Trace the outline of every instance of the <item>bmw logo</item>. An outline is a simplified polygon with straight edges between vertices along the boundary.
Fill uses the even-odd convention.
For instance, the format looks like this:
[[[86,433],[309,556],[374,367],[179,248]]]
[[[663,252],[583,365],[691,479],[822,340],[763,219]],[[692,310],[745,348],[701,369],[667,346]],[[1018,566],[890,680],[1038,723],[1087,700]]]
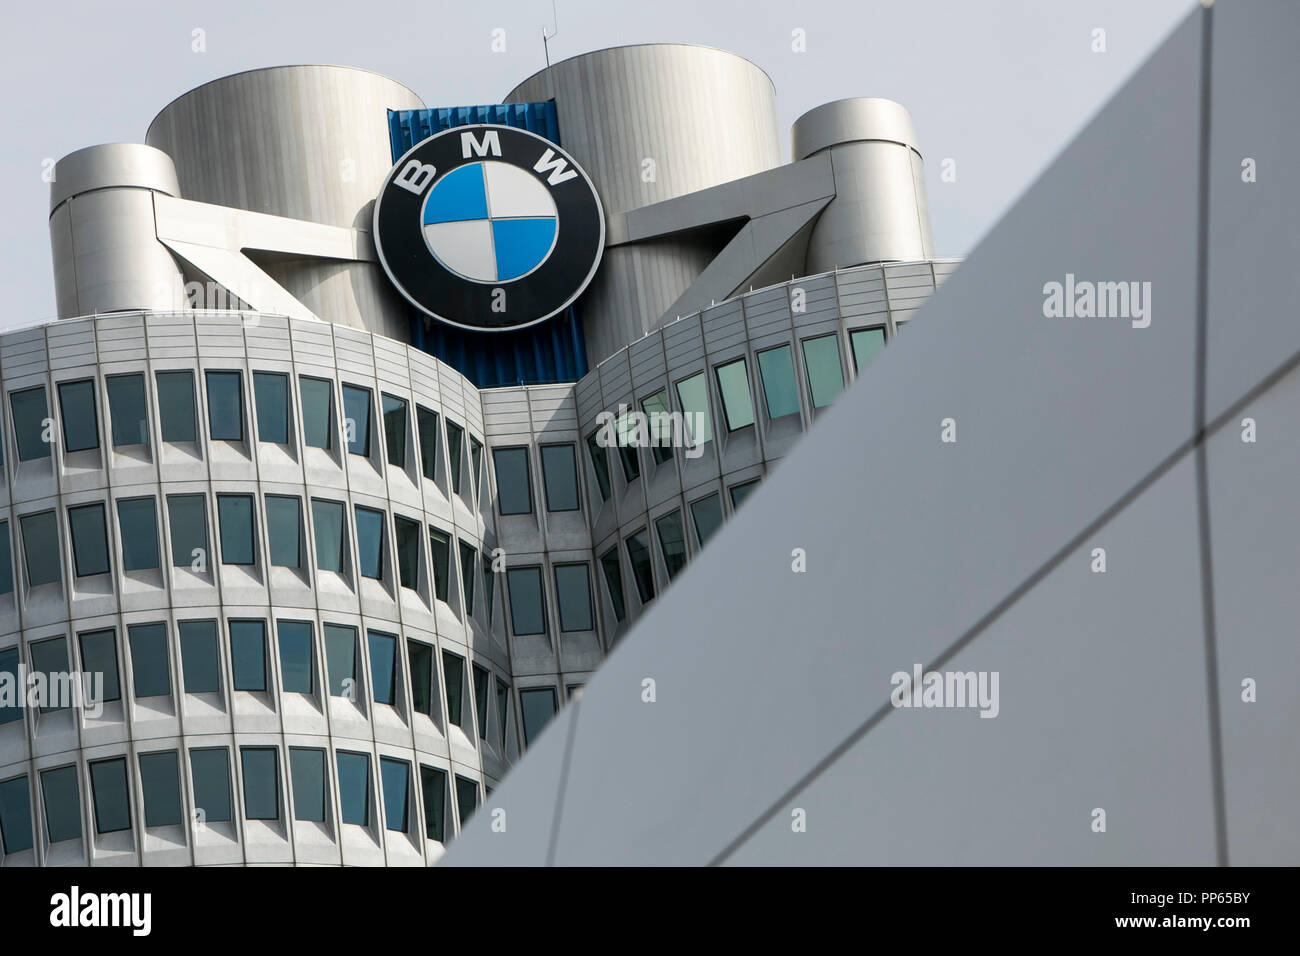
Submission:
[[[399,159],[383,185],[374,209],[374,238],[381,263],[397,290],[421,311],[444,322],[467,329],[501,331],[536,324],[561,312],[581,294],[595,274],[604,247],[604,216],[597,193],[585,172],[557,145],[533,133],[511,127],[483,124],[450,128],[420,142]]]

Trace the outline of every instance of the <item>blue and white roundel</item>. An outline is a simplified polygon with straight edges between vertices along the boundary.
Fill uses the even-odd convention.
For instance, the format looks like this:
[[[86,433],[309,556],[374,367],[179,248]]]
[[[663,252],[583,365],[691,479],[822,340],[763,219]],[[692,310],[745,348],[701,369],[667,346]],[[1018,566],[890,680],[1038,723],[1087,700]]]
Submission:
[[[558,235],[558,211],[550,192],[539,179],[515,165],[497,161],[480,161],[461,166],[442,176],[427,193],[422,214],[423,233],[430,251],[445,268],[473,282],[496,283],[523,278],[542,265],[555,247]]]

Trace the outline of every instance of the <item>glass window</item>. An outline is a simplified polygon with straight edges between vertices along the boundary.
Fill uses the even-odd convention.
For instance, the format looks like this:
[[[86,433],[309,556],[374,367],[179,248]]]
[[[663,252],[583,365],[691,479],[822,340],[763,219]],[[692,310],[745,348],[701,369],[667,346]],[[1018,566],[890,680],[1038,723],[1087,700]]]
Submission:
[[[445,602],[448,598],[449,569],[450,559],[450,539],[448,535],[431,527],[430,532],[430,544],[434,578],[435,596]]]
[[[474,613],[475,579],[477,560],[477,550],[462,540],[459,542],[459,552],[466,617]]]
[[[626,611],[621,573],[621,566],[617,546],[605,553],[600,559],[616,621],[621,622],[625,619]]]
[[[833,334],[802,341],[805,364],[813,406],[817,408],[824,407],[832,403],[839,395],[843,389],[843,375],[840,359],[838,337]]]
[[[642,604],[648,603],[655,595],[650,549],[647,531],[643,529],[628,537],[626,544],[636,586]]]
[[[261,442],[287,444],[289,440],[288,418],[289,414],[288,375],[275,373],[253,372],[258,437]]]
[[[73,839],[79,839],[82,835],[81,807],[79,793],[77,768],[73,765],[41,772],[40,777],[48,839],[51,844]]]
[[[418,522],[396,515],[394,516],[397,553],[397,562],[400,586],[413,589],[418,587],[420,557],[420,546],[421,526]]]
[[[329,451],[332,447],[332,439],[334,432],[332,414],[332,382],[325,380],[300,376],[300,398],[302,406],[304,441],[306,446],[319,448]]]
[[[709,413],[706,381],[704,373],[700,372],[678,383],[676,387],[679,403],[683,413],[685,430],[694,444],[705,444],[711,440],[711,419]]]
[[[105,379],[110,411],[112,442],[115,447],[148,445],[147,403],[144,376],[140,374],[110,376]]]
[[[182,667],[185,692],[191,694],[220,692],[219,644],[216,620],[179,621],[178,628],[182,657]]]
[[[205,496],[201,494],[171,496],[167,497],[171,542],[172,564],[177,567],[193,567],[196,559],[202,559],[201,567],[206,567],[208,549]]]
[[[595,432],[588,436],[586,442],[600,492],[603,501],[607,501],[610,497],[611,489],[609,469],[606,449],[598,441],[599,432]]]
[[[369,630],[368,637],[373,698],[376,703],[393,705],[395,697],[396,671],[396,638],[392,635]]]
[[[175,751],[140,754],[139,763],[146,827],[179,826],[183,821],[179,781],[179,767],[178,756]]]
[[[860,372],[870,360],[885,344],[885,332],[883,328],[853,330],[850,334],[850,340],[853,354],[855,371]]]
[[[355,627],[333,624],[325,624],[323,628],[331,695],[342,697],[355,701],[357,697],[358,670],[357,663],[357,636]]]
[[[449,723],[463,728],[463,694],[465,677],[463,658],[443,650],[443,666],[445,690]]]
[[[438,428],[438,414],[422,406],[417,406],[417,427],[419,439],[421,460],[421,472],[424,478],[432,481],[436,479],[437,446]]]
[[[496,448],[492,449],[495,471],[500,513],[504,515],[517,515],[532,513],[531,489],[527,449],[520,447]]]
[[[497,708],[500,736],[500,745],[503,752],[506,746],[509,711],[509,685],[498,678],[496,687],[497,693]]]
[[[59,534],[55,512],[49,511],[32,515],[21,516],[20,520],[28,584],[32,587],[59,582],[61,578],[61,561],[59,551]]]
[[[519,694],[524,730],[525,746],[530,746],[537,738],[555,714],[557,706],[556,694],[553,688],[531,688],[520,690]]]
[[[232,813],[229,758],[227,748],[206,748],[190,750],[190,762],[193,785],[193,796],[195,809],[202,812],[204,822],[231,822]]]
[[[15,647],[0,652],[0,682],[6,683],[15,690],[13,694],[0,695],[0,725],[22,720],[23,705],[19,668],[19,650]]]
[[[270,563],[274,566],[301,568],[301,500],[297,497],[266,495],[266,502]]]
[[[64,637],[30,643],[29,648],[32,672],[46,675],[46,687],[40,699],[40,713],[45,714],[65,709],[71,704],[64,699],[61,693],[55,693],[55,688],[59,682],[56,675],[65,675],[70,673],[67,642]]]
[[[666,391],[661,390],[642,401],[642,408],[647,417],[649,427],[653,457],[656,464],[662,464],[673,457],[672,444],[674,439],[671,415],[668,405]]]
[[[265,622],[260,620],[231,620],[229,624],[232,663],[233,683],[235,691],[266,692],[266,669]]]
[[[358,506],[355,510],[360,572],[363,577],[378,579],[383,578],[383,513]]]
[[[10,593],[14,591],[11,539],[8,520],[0,521],[0,595]]]
[[[461,828],[467,823],[477,806],[478,786],[475,781],[456,775],[456,782],[458,817]]]
[[[676,510],[655,520],[655,525],[664,557],[669,579],[672,580],[686,563],[687,556],[685,540],[680,511]]]
[[[389,465],[405,469],[406,462],[407,402],[399,398],[386,394],[382,394],[382,411],[384,424],[386,457]]]
[[[381,781],[383,789],[385,824],[387,830],[405,832],[409,829],[408,810],[409,764],[403,761],[382,757],[380,761]]]
[[[279,818],[279,797],[277,755],[275,749],[245,747],[240,750],[242,768],[245,817],[249,820],[275,820]]]
[[[116,637],[115,631],[110,628],[78,635],[81,652],[81,669],[83,673],[94,675],[102,675],[102,692],[100,698],[103,702],[112,702],[121,700],[121,690],[117,660]]]
[[[461,494],[462,484],[461,467],[463,448],[463,429],[448,419],[446,423],[449,464],[453,493]]]
[[[97,414],[93,380],[82,381],[59,383],[58,388],[65,452],[75,452],[99,448]]]
[[[733,510],[738,509],[746,498],[760,485],[758,479],[734,486],[730,490],[730,494],[733,507]]]
[[[434,694],[433,647],[423,642],[408,640],[408,656],[411,680],[413,709],[433,719],[434,715],[435,698]]]
[[[369,759],[368,755],[343,751],[338,751],[337,756],[339,791],[343,823],[362,826],[369,826],[370,818],[370,798]]]
[[[171,696],[169,651],[167,637],[167,624],[160,622],[143,624],[136,624],[128,626],[128,640],[131,652],[132,681],[135,698]]]
[[[29,778],[25,775],[0,782],[0,838],[5,854],[17,854],[33,849],[33,835]]]
[[[131,829],[130,807],[125,759],[120,757],[89,763],[97,833],[103,834]]]
[[[715,493],[691,503],[690,507],[699,542],[702,546],[717,530],[723,524],[723,515],[719,495]]]
[[[294,819],[298,821],[325,822],[325,772],[326,768],[325,751],[320,749],[289,747],[289,758],[291,782],[294,807]]]
[[[544,604],[542,590],[541,570],[537,567],[508,568],[506,573],[512,622],[514,633],[519,636],[541,634],[546,634]]]
[[[10,399],[14,428],[14,435],[20,462],[50,457],[50,445],[45,436],[45,421],[49,416],[45,390],[43,385],[11,393]]]
[[[117,502],[119,526],[123,556],[123,571],[159,569],[160,563],[157,529],[156,502],[154,498],[123,499]]]
[[[636,426],[636,421],[630,414],[620,417],[617,423],[618,441],[618,454],[625,480],[629,484],[640,476],[640,461],[638,449],[641,437]]]
[[[370,453],[370,416],[371,412],[370,391],[364,388],[348,385],[342,385],[345,434],[349,453],[368,457]]]
[[[209,436],[211,440],[243,441],[243,415],[241,373],[235,371],[209,372],[205,373],[207,389]]]
[[[773,420],[799,411],[798,391],[794,371],[790,346],[786,345],[758,353],[758,361],[769,420]]]
[[[485,551],[482,564],[485,598],[485,603],[484,607],[487,626],[491,630],[493,617],[494,603],[494,582],[492,564],[490,557]]]
[[[554,569],[555,583],[559,612],[561,631],[588,631],[593,629],[593,624],[590,593],[589,569],[586,563],[556,565]]]
[[[718,367],[716,373],[726,421],[729,430],[734,431],[753,424],[755,420],[745,359],[741,358]]]
[[[476,494],[480,494],[482,489],[481,482],[481,473],[483,444],[471,435],[470,439],[471,451],[471,463],[473,475],[474,490]]]
[[[472,670],[475,698],[475,715],[478,726],[478,733],[480,738],[486,740],[488,727],[488,705],[490,693],[490,675],[488,671],[474,663]]]
[[[254,565],[253,498],[249,495],[217,495],[222,557],[223,564],[238,565]]]
[[[103,505],[98,503],[70,508],[68,512],[74,556],[75,571],[78,577],[107,573],[109,569],[108,547]]]
[[[574,446],[570,444],[541,446],[541,459],[548,512],[576,511],[579,507],[579,501]]]
[[[342,573],[344,568],[344,505],[340,502],[312,499],[311,505],[317,569]]]
[[[276,622],[276,627],[281,669],[282,688],[285,693],[312,694],[314,690],[313,669],[313,626],[310,622],[281,620]]]
[[[446,773],[442,770],[421,765],[420,771],[425,815],[425,835],[427,839],[443,843],[445,836],[445,813]]]
[[[197,442],[196,414],[193,375],[189,370],[159,371],[156,376],[161,435],[163,440],[169,442]]]

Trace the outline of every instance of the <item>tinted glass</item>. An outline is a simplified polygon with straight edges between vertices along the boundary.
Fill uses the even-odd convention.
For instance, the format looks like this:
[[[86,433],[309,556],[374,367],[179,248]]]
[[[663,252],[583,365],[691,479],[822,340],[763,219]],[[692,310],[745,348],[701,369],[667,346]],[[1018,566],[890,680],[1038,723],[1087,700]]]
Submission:
[[[562,631],[585,631],[593,629],[590,594],[589,568],[586,564],[556,565],[554,570],[556,590]]]
[[[680,511],[675,511],[656,520],[655,525],[664,557],[666,568],[671,581],[686,563],[686,547]]]
[[[626,543],[636,585],[642,605],[653,599],[655,592],[647,531],[643,530],[630,536]]]
[[[370,454],[370,390],[354,386],[344,385],[342,389],[345,433],[349,453],[365,456]]]
[[[101,834],[131,829],[130,809],[125,758],[117,758],[90,763],[91,784],[97,831]]]
[[[524,730],[525,746],[531,745],[538,737],[555,713],[557,704],[555,691],[551,688],[521,689],[519,693]]]
[[[20,462],[50,457],[50,445],[44,436],[45,420],[49,417],[44,386],[13,392],[10,399],[14,428],[14,435]]]
[[[677,384],[676,388],[680,406],[684,415],[684,428],[694,444],[703,444],[711,440],[711,421],[709,413],[705,374],[701,372]]]
[[[608,500],[611,490],[608,461],[606,449],[598,442],[599,431],[588,436],[586,443],[596,477],[601,496],[603,501]]]
[[[699,542],[703,545],[713,535],[723,522],[722,508],[719,495],[715,493],[693,502],[690,507]]]
[[[407,403],[401,399],[385,394],[382,398],[382,408],[384,427],[386,458],[389,465],[400,468],[406,468]]]
[[[424,478],[431,480],[436,480],[438,416],[435,412],[421,406],[417,406],[417,425],[419,437],[421,464],[421,471]]]
[[[401,586],[414,589],[418,586],[421,526],[418,522],[395,515],[395,531],[397,551],[397,564]]]
[[[662,463],[672,458],[673,429],[665,391],[660,391],[642,401],[642,408],[647,417],[653,456],[656,464]]]
[[[476,782],[457,775],[456,781],[458,817],[462,827],[467,823],[477,806],[478,788]]]
[[[606,552],[601,558],[601,565],[616,619],[619,623],[625,619],[626,611],[621,573],[621,566],[617,546]]]
[[[841,366],[837,336],[828,335],[804,341],[802,345],[813,406],[819,408],[831,404],[839,395],[843,389],[843,375]]]
[[[271,565],[298,569],[301,565],[301,502],[299,498],[267,495],[266,500],[268,537]]]
[[[74,556],[75,573],[79,577],[107,573],[109,569],[108,547],[103,504],[94,504],[70,508],[68,512]]]
[[[289,413],[288,376],[282,374],[255,372],[253,376],[255,397],[258,437],[261,442],[280,444],[287,444],[289,439],[288,419]]]
[[[370,789],[369,782],[369,759],[367,755],[341,751],[337,755],[339,791],[343,823],[364,826],[369,826]]]
[[[446,421],[449,464],[453,492],[459,494],[462,488],[461,466],[463,447],[463,429],[458,425],[448,420]]]
[[[640,459],[638,449],[639,445],[647,436],[641,435],[635,421],[630,414],[619,419],[617,426],[618,434],[618,453],[624,476],[626,482],[630,483],[640,477]]]
[[[289,758],[294,807],[294,819],[300,821],[323,822],[325,818],[325,751],[317,749],[289,748]]]
[[[532,510],[527,450],[523,448],[499,448],[492,451],[495,470],[500,513],[506,515],[529,514]]]
[[[330,689],[331,696],[346,697],[351,700],[357,700],[356,633],[354,628],[326,623],[323,628],[326,650]]]
[[[500,745],[504,752],[509,724],[509,685],[498,679],[497,684],[497,710],[499,723]]]
[[[758,359],[769,420],[776,419],[799,411],[798,393],[790,347],[784,346],[758,353]]]
[[[738,509],[743,502],[759,485],[759,481],[755,480],[750,482],[734,486],[730,490],[730,494],[733,506],[733,509]]]
[[[439,531],[430,529],[430,544],[433,567],[435,594],[438,599],[444,601],[448,599],[449,568],[450,558],[449,536]]]
[[[135,698],[142,698],[167,696],[171,695],[170,668],[166,623],[131,624],[128,628],[128,641],[130,646],[132,678]]]
[[[277,621],[276,628],[280,660],[283,692],[309,694],[313,693],[313,673],[312,624],[308,622]]]
[[[395,690],[396,666],[396,637],[372,631],[368,635],[373,696],[376,703],[393,705]]]
[[[475,664],[472,668],[473,683],[475,698],[475,713],[479,737],[486,740],[488,727],[488,704],[490,692],[490,674],[483,668]]]
[[[240,372],[207,372],[205,377],[207,390],[209,433],[210,440],[243,441],[243,413]]]
[[[146,827],[179,826],[183,820],[180,792],[177,753],[172,751],[139,755],[139,761]]]
[[[857,330],[850,333],[851,346],[853,353],[855,370],[860,372],[870,360],[885,345],[885,333],[883,328]]]
[[[28,585],[33,587],[61,581],[61,561],[59,551],[59,535],[56,517],[52,511],[26,516],[20,518]]]
[[[540,569],[536,567],[528,568],[508,568],[506,574],[511,612],[512,626],[516,635],[546,634]]]
[[[112,442],[115,447],[142,445],[148,444],[147,405],[144,375],[134,374],[107,377],[106,381],[112,436]]]
[[[464,661],[459,656],[443,651],[443,665],[445,689],[448,711],[448,717],[451,723],[457,726],[463,726]]]
[[[261,692],[266,690],[265,622],[254,620],[229,621],[229,631],[231,650],[233,682],[234,689],[238,691]]]
[[[432,718],[434,702],[433,689],[433,649],[431,645],[415,641],[408,641],[408,654],[412,691],[412,702],[414,710]]]
[[[93,675],[102,675],[102,693],[99,698],[106,703],[122,699],[117,661],[116,636],[115,631],[108,629],[80,634],[79,641],[81,652],[81,671]]]
[[[754,415],[746,364],[743,358],[720,366],[717,370],[718,384],[728,429],[733,431],[754,424]]]
[[[490,631],[492,625],[494,602],[494,583],[492,561],[485,552],[482,563],[485,600],[484,606],[486,622]]]
[[[220,688],[219,646],[216,621],[212,620],[179,621],[178,630],[181,648],[184,689],[187,694],[218,693]]]
[[[276,820],[279,816],[277,755],[273,748],[242,748],[241,753],[245,815],[248,820]]]
[[[230,774],[228,752],[225,748],[191,750],[190,756],[195,811],[202,811],[205,822],[229,822],[232,816]]]
[[[155,499],[151,497],[118,501],[117,505],[124,571],[156,569],[160,567]]]
[[[65,452],[73,452],[99,448],[98,426],[93,380],[58,384],[58,388]]]
[[[47,687],[41,698],[40,712],[44,714],[64,709],[68,706],[68,702],[55,694],[53,684],[56,680],[55,675],[70,673],[67,643],[64,637],[32,643],[29,647],[32,671],[46,675]]]
[[[193,376],[190,370],[159,372],[156,377],[162,440],[170,442],[195,442],[197,438],[196,417]]]
[[[14,590],[11,539],[8,521],[0,521],[0,595],[10,593]]]
[[[409,766],[406,762],[381,757],[380,764],[384,804],[385,825],[388,830],[404,832],[408,829],[408,808]]]
[[[23,715],[19,676],[19,650],[15,647],[0,652],[0,676],[16,691],[11,695],[0,696],[0,725],[21,720]]]
[[[474,613],[475,584],[475,574],[477,562],[477,550],[463,541],[459,541],[459,553],[462,577],[462,583],[465,605],[465,613],[468,617]]]
[[[168,496],[168,507],[171,542],[172,564],[177,567],[193,567],[196,560],[201,558],[203,567],[207,566],[208,541],[207,537],[205,496],[201,494]]]
[[[445,835],[445,809],[446,775],[443,770],[421,766],[421,784],[425,815],[425,834],[427,839],[443,843]]]
[[[307,446],[330,450],[332,446],[333,429],[332,424],[332,387],[331,382],[319,379],[300,377],[300,398],[302,406],[304,441]]]
[[[65,840],[81,838],[82,834],[81,807],[79,793],[77,767],[69,766],[41,772],[40,777],[49,843],[57,843]]]
[[[362,576],[378,579],[383,577],[382,549],[383,545],[383,513],[358,506],[355,510],[356,516],[356,529],[360,572]]]
[[[33,835],[30,792],[26,775],[0,782],[0,839],[6,854],[16,854],[33,849]]]
[[[341,502],[324,501],[312,499],[312,517],[315,539],[316,565],[318,569],[342,573],[344,566],[344,542],[343,538],[344,518],[344,508]]]
[[[238,565],[251,565],[255,563],[254,556],[253,517],[252,497],[245,495],[218,495],[218,505],[222,558],[223,564]]]
[[[472,476],[476,494],[482,491],[481,477],[481,472],[483,446],[481,442],[471,436],[470,440],[471,450],[471,460]]]
[[[541,457],[547,504],[547,509],[552,512],[573,511],[578,509],[579,503],[574,447],[568,444],[541,446]]]

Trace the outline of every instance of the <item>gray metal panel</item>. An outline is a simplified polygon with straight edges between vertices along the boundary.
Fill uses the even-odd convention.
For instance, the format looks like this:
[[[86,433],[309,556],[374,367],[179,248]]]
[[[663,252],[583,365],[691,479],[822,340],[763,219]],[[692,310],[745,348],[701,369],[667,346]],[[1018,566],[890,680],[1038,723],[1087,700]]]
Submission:
[[[792,160],[797,162],[831,146],[858,141],[887,141],[917,150],[917,138],[910,113],[900,103],[884,98],[856,97],[842,99],[823,104],[802,114],[792,126]]]

